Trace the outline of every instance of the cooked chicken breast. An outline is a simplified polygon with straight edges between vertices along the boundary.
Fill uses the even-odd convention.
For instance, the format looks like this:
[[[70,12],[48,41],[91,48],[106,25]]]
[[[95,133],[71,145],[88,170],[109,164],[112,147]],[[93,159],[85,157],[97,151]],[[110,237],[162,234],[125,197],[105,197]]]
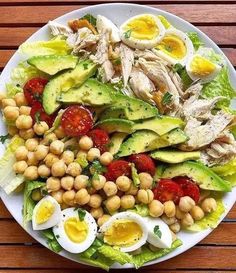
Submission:
[[[53,21],[49,21],[48,24],[51,31],[52,36],[63,35],[67,37],[71,34],[73,33],[72,29],[70,29],[70,28],[66,26]]]
[[[134,54],[133,50],[129,48],[129,47],[122,43],[121,42],[120,49],[120,56],[121,60],[122,74],[124,85],[125,88],[126,86],[131,73],[134,62]]]

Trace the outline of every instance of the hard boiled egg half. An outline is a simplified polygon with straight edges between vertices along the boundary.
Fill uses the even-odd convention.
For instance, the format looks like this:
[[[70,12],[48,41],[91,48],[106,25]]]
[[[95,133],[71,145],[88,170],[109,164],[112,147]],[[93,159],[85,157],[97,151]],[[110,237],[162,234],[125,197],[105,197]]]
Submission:
[[[151,14],[141,14],[131,18],[121,25],[120,29],[120,33],[121,39],[125,44],[133,48],[142,49],[140,50],[154,48],[161,40],[164,36],[165,32],[165,28],[158,17]]]
[[[133,251],[137,249],[146,243],[148,232],[147,234],[147,229],[146,224],[142,217],[137,214],[130,212],[122,212],[114,215],[105,223],[101,227],[99,231],[103,237],[104,242],[110,245],[115,247],[119,247],[121,251],[125,252],[129,252]]]
[[[164,38],[160,41],[160,43],[155,47],[154,51],[157,55],[165,60],[171,65],[178,63],[185,65],[187,61],[194,53],[194,48],[192,43],[188,36],[183,32],[174,28],[170,28],[166,30]]]
[[[61,219],[61,211],[60,206],[54,198],[50,196],[46,196],[40,200],[34,208],[32,218],[32,225],[34,230],[42,230],[50,228],[56,225]]]
[[[83,214],[83,219],[80,218],[78,209],[74,208],[68,208],[62,211],[62,219],[53,229],[54,234],[59,244],[66,250],[71,253],[80,253],[84,251],[90,247],[94,241],[96,237],[97,231],[97,225],[94,219],[91,214],[86,211],[83,211],[84,215]]]

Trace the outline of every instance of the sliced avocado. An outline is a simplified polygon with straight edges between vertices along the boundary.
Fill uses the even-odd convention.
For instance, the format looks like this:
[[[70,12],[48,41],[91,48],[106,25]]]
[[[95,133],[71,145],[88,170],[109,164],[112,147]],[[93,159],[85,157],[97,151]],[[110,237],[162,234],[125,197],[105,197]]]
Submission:
[[[109,133],[118,132],[128,133],[132,133],[133,131],[132,127],[134,123],[132,121],[121,119],[106,119],[108,120],[104,120],[97,123],[95,127],[101,128]]]
[[[114,118],[127,119],[126,113],[124,109],[124,108],[113,107],[112,105],[112,107],[105,109],[101,114],[99,118],[101,120],[105,120],[110,118]]]
[[[118,133],[114,133],[111,137],[110,140],[109,151],[112,155],[116,154],[119,150],[122,143],[128,134],[127,133],[117,132]]]
[[[165,169],[164,173],[162,174],[162,178],[171,178],[179,176],[187,176],[193,180],[198,184],[201,189],[219,191],[227,192],[231,191],[231,186],[206,166],[198,162],[188,161],[182,163],[174,165]]]
[[[75,68],[76,65],[78,61],[78,57],[71,55],[45,55],[43,56],[34,56],[30,58],[27,60],[28,64],[34,66],[41,71],[42,71],[50,75],[54,75],[60,71],[71,68]]]
[[[85,105],[100,106],[111,104],[112,100],[111,96],[109,92],[106,88],[103,87],[106,85],[94,79],[88,79],[82,86],[78,87],[74,87],[69,90],[66,92],[61,92],[59,96],[57,97],[57,101],[65,103],[80,103]]]
[[[184,126],[184,122],[181,119],[167,116],[163,116],[161,117],[157,117],[142,121],[140,121],[136,124],[135,124],[133,128],[134,130],[145,129],[151,130],[161,136],[174,129],[178,127],[182,127]]]
[[[156,151],[155,151],[150,154],[152,158],[165,162],[174,164],[183,162],[189,160],[196,160],[200,158],[200,152],[198,151],[189,152],[185,152],[177,150],[158,150]]]
[[[67,91],[71,88],[75,86],[79,86],[81,85],[90,77],[96,72],[97,66],[96,64],[89,60],[86,60],[81,62],[77,64],[75,68],[61,74],[55,77],[49,81],[44,90],[43,95],[43,106],[46,113],[50,115],[56,111],[60,105],[60,103],[56,101],[57,96],[62,92],[66,92]]]

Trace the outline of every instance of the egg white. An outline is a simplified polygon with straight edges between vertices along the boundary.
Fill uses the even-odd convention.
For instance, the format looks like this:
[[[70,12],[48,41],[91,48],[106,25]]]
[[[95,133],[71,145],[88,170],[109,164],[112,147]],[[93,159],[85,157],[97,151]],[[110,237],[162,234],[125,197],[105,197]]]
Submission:
[[[78,211],[74,208],[68,208],[62,211],[62,219],[57,225],[53,227],[53,232],[58,242],[62,247],[64,249],[71,253],[80,253],[84,251],[90,247],[94,241],[96,237],[97,233],[97,225],[95,221],[95,220],[90,213],[86,211],[85,218],[84,216],[84,220],[87,224],[88,230],[87,238],[84,241],[80,243],[76,243],[70,240],[65,231],[64,226],[65,223],[69,218],[78,217]]]
[[[136,223],[141,227],[142,231],[142,236],[139,241],[138,241],[134,244],[130,246],[125,247],[121,247],[120,250],[124,252],[130,252],[135,250],[139,248],[146,243],[148,234],[146,224],[142,217],[139,215],[135,213],[129,212],[122,212],[114,215],[106,222],[100,227],[99,232],[99,233],[104,234],[106,231],[115,221],[120,220],[126,219],[127,220],[131,220]]]
[[[50,196],[46,196],[39,201],[34,208],[32,218],[32,224],[33,230],[42,230],[50,228],[58,224],[61,219],[62,214],[61,213],[60,205],[58,203],[54,198]],[[36,218],[39,207],[44,201],[47,201],[53,204],[54,206],[54,211],[51,217],[45,222],[41,224],[37,224],[36,222]]]
[[[120,30],[120,35],[122,42],[131,47],[131,48],[143,50],[146,49],[151,49],[155,47],[165,35],[165,28],[158,17],[151,14],[140,14],[129,19],[121,25]],[[154,39],[150,40],[143,40],[137,39],[131,36],[128,38],[126,37],[125,32],[126,32],[125,27],[129,22],[137,18],[141,17],[142,16],[148,16],[152,17],[155,22],[158,29],[159,29],[159,33]]]

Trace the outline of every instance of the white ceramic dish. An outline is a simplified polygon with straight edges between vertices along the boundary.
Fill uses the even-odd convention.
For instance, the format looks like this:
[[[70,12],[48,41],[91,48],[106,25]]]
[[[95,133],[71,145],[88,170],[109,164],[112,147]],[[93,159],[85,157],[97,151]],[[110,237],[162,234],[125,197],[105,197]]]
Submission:
[[[207,46],[211,47],[218,53],[223,54],[216,44],[203,33],[192,25],[191,24],[176,16],[164,11],[146,6],[133,4],[124,4],[117,3],[113,4],[107,4],[97,5],[73,11],[55,19],[56,22],[66,24],[68,20],[80,17],[88,13],[95,15],[101,14],[109,18],[119,26],[119,25],[132,16],[143,13],[148,13],[164,15],[171,23],[181,30],[186,31],[196,31]],[[153,261],[147,264],[153,264],[158,263],[176,256],[184,252],[198,243],[209,234],[213,230],[209,229],[198,233],[194,233],[180,232],[178,237],[183,241],[183,245],[171,253],[159,259]],[[4,192],[0,192],[1,198],[12,215],[21,226],[22,224],[22,217],[21,213],[22,205],[22,194],[15,194],[8,197]],[[0,90],[5,90],[5,83],[9,81],[11,71],[23,58],[17,53],[15,53],[6,66],[0,77]],[[27,41],[48,40],[50,36],[49,30],[47,26],[44,26],[30,37]],[[231,193],[226,194],[224,198],[224,202],[226,210],[222,218],[223,219],[233,205],[236,200],[236,188],[234,188]],[[45,240],[41,237],[39,233],[34,231],[29,227],[27,231],[32,237],[42,244],[47,247]],[[231,80],[235,88],[236,86],[236,73],[233,66],[225,56],[230,73]],[[60,255],[75,261],[79,262],[78,257],[63,250]],[[0,122],[0,133],[1,135],[5,134],[5,127],[2,119]],[[121,267],[119,264],[115,264],[112,268],[129,268],[133,266],[128,264]],[[0,153],[2,154],[4,150],[4,146],[0,145]]]

